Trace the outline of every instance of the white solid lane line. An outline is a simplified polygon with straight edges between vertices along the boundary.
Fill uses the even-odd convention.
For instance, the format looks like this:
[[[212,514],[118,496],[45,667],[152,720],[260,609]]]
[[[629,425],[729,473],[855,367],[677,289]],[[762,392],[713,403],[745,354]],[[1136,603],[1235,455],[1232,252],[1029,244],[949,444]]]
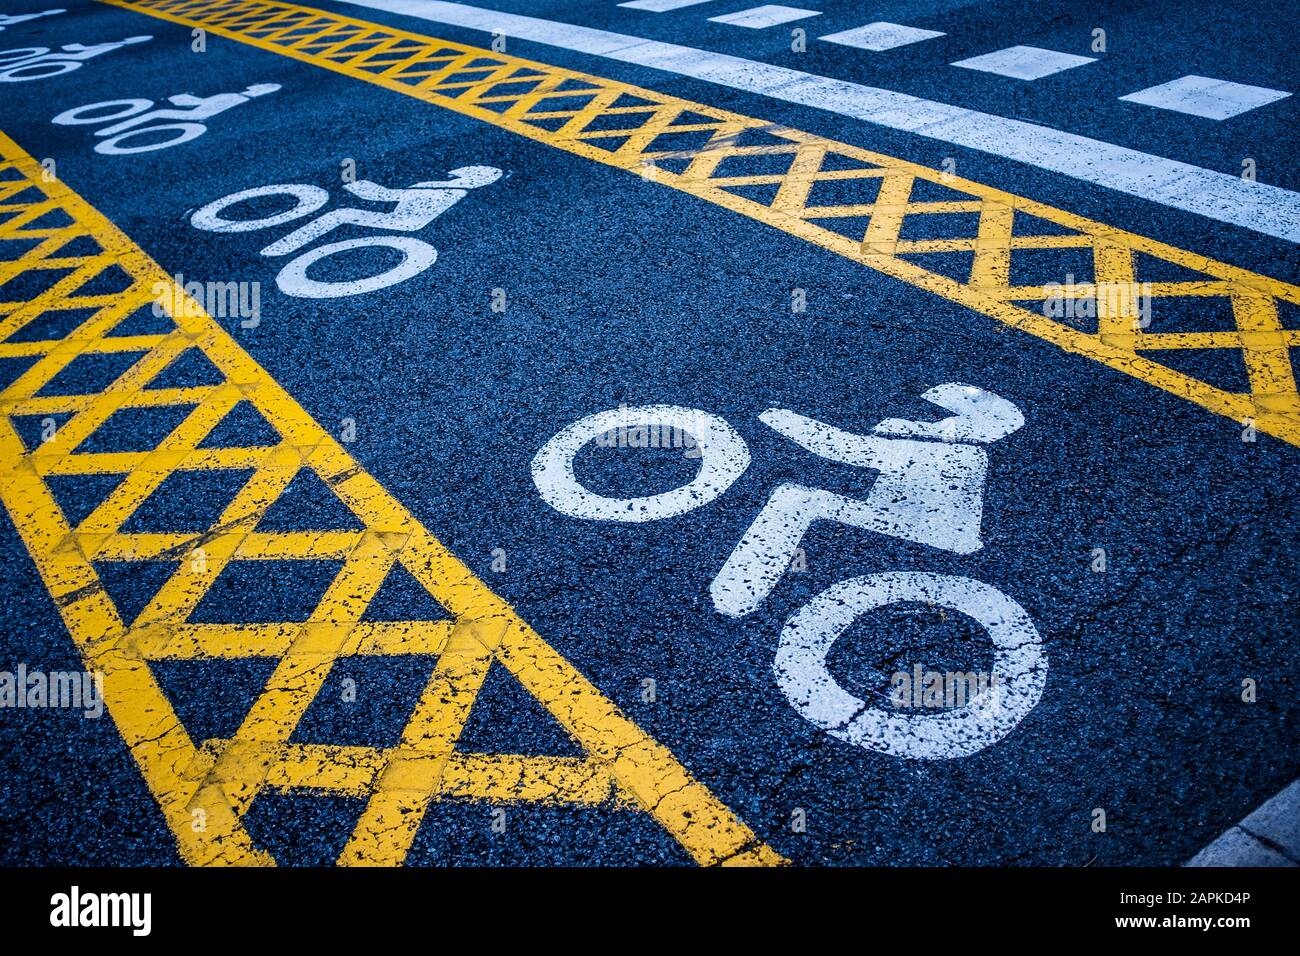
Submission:
[[[438,0],[344,0],[350,4],[432,22],[503,35],[655,69],[830,112],[1021,162],[1140,198],[1292,242],[1300,242],[1300,193],[1031,123],[737,57],[595,29]]]

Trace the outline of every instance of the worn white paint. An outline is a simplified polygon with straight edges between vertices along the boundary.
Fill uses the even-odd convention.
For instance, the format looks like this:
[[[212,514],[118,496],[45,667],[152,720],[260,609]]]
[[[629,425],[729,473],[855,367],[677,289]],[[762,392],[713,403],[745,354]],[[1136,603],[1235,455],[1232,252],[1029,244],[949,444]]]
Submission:
[[[0,14],[0,31],[8,26],[12,26],[24,22],[48,16],[57,15],[67,11],[62,8],[43,11],[36,13],[8,15],[10,14]]]
[[[45,47],[34,47],[0,51],[0,82],[24,82],[49,78],[79,69],[86,60],[127,46],[150,41],[152,35],[132,36],[122,40],[90,45],[76,43],[63,45],[57,52]]]
[[[1012,434],[1025,424],[1024,416],[1013,403],[979,387],[955,382],[939,384],[923,393],[920,398],[955,414],[936,423],[901,419],[884,419],[871,430],[877,435],[899,437],[933,439],[948,442],[990,443]]]
[[[309,298],[335,298],[377,291],[416,276],[437,262],[437,250],[427,242],[411,237],[375,235],[317,246],[295,257],[277,274],[277,286],[288,295]],[[344,189],[363,200],[394,205],[387,211],[351,208],[335,209],[265,246],[260,254],[274,258],[296,252],[344,225],[404,232],[417,232],[458,202],[470,190],[494,183],[503,175],[499,168],[483,166],[468,166],[451,170],[451,179],[419,182],[407,188],[391,189],[367,180],[346,183]],[[328,191],[310,184],[277,184],[240,191],[205,205],[193,214],[190,221],[196,228],[223,233],[245,232],[273,227],[307,216],[329,201]],[[377,247],[395,249],[403,256],[397,264],[376,275],[357,280],[325,281],[309,277],[308,268],[321,261],[353,250]],[[258,219],[234,220],[223,217],[224,210],[245,200],[285,194],[296,199],[295,206],[283,212]]]
[[[395,236],[371,236],[322,245],[297,256],[286,265],[277,276],[276,282],[281,291],[288,295],[306,298],[337,298],[373,292],[397,284],[423,272],[436,262],[437,251],[427,243],[411,237]],[[335,282],[314,280],[307,275],[307,271],[313,264],[335,255],[353,250],[376,247],[396,249],[403,257],[399,263],[381,273],[361,279]]]
[[[1045,687],[1047,666],[1039,634],[1025,610],[997,589],[970,578],[915,572],[890,572],[847,579],[819,594],[791,617],[782,632],[773,667],[778,684],[790,704],[807,720],[842,741],[874,751],[913,759],[949,759],[974,754],[1006,736],[1037,705]],[[971,617],[983,627],[993,645],[995,684],[961,707],[933,713],[915,714],[874,707],[840,687],[827,668],[826,659],[833,644],[853,623],[870,610],[902,602],[916,602],[941,606]]]
[[[881,52],[929,39],[945,36],[943,32],[918,28],[889,22],[879,21],[855,28],[819,37],[823,41],[876,52]]]
[[[320,187],[307,184],[286,183],[255,187],[239,191],[208,203],[192,214],[191,225],[202,230],[223,233],[240,233],[274,227],[308,215],[325,205],[330,200],[328,191]],[[267,217],[249,219],[226,219],[222,214],[225,210],[244,201],[278,195],[288,195],[296,200],[294,207]]]
[[[753,612],[771,592],[790,566],[802,540],[815,521],[827,520],[960,554],[969,554],[982,547],[980,532],[988,457],[982,445],[1004,437],[1023,426],[1023,416],[1013,404],[985,390],[959,383],[947,383],[928,390],[922,397],[957,414],[936,423],[889,419],[882,422],[868,435],[856,435],[785,409],[769,409],[759,419],[814,454],[830,460],[880,472],[864,500],[796,483],[779,484],[736,546],[709,587],[715,609],[734,618]]]
[[[407,188],[388,188],[365,179],[345,184],[344,188],[353,195],[368,202],[393,204],[393,208],[385,211],[356,208],[335,209],[263,248],[262,255],[275,257],[293,253],[343,225],[407,232],[414,232],[423,228],[466,196],[469,190],[495,183],[503,173],[495,167],[471,166],[451,170],[451,179],[443,181],[428,181],[416,183]]]
[[[106,155],[125,155],[167,148],[192,140],[207,131],[207,125],[201,122],[258,97],[279,91],[280,84],[264,83],[251,85],[239,93],[222,93],[204,97],[183,93],[167,97],[173,108],[147,109],[154,104],[150,101],[110,101],[67,111],[54,118],[53,122],[71,125],[100,122],[103,118],[87,118],[83,113],[95,107],[127,102],[148,104],[143,110],[120,114],[114,118],[121,120],[97,131],[94,136],[106,138],[95,146],[95,151]],[[154,134],[163,130],[175,130],[180,134],[158,140]],[[174,120],[179,122],[145,125],[159,120]],[[138,145],[128,146],[125,142],[138,137]]]
[[[713,1],[714,0],[630,0],[630,2],[616,4],[620,7],[642,11],[658,13],[668,12]]]
[[[1287,92],[1194,75],[1188,75],[1175,80],[1120,97],[1120,100],[1215,120],[1223,120],[1290,96]]]
[[[711,22],[756,29],[762,29],[812,17],[821,15],[819,11],[770,4],[709,18]]]
[[[562,513],[576,518],[634,523],[673,517],[706,505],[722,495],[750,464],[750,455],[744,440],[724,419],[696,409],[665,405],[616,408],[588,416],[566,427],[547,442],[532,461],[532,478],[543,500]],[[591,492],[577,480],[573,464],[580,449],[601,436],[627,429],[656,428],[680,431],[695,438],[692,456],[699,458],[701,465],[696,477],[684,486],[654,495],[629,498],[611,498]]]
[[[130,131],[96,144],[93,151],[105,155],[129,155],[154,151],[181,145],[197,138],[207,131],[206,125],[198,123],[177,123],[152,126]],[[167,137],[159,139],[156,135],[163,132],[171,133]],[[134,140],[136,145],[126,145],[126,140]]]
[[[232,101],[211,110],[154,110],[147,112],[155,103],[147,99],[126,99],[96,102],[62,112],[51,119],[55,125],[88,125],[131,117],[95,132],[97,137],[111,137],[94,145],[95,152],[108,155],[126,155],[163,149],[195,139],[208,130],[204,124],[196,122],[168,123],[145,127],[140,125],[156,119],[187,117],[206,117],[234,105],[248,101],[248,97],[237,94],[222,94],[205,100],[181,93],[171,100],[191,100],[198,104],[224,99]],[[125,108],[106,115],[97,115],[97,110],[121,105]],[[159,139],[156,135],[161,131],[175,131],[174,135]],[[134,146],[124,145],[125,140],[141,137]]]
[[[1095,58],[1082,56],[1029,46],[1014,46],[1008,48],[954,62],[953,66],[1024,80],[1031,81],[1094,62]]]
[[[95,102],[63,111],[52,118],[51,122],[56,125],[91,125],[120,119],[141,113],[153,105],[155,101],[145,98],[126,98],[115,100]],[[122,107],[102,115],[97,112],[106,107]]]

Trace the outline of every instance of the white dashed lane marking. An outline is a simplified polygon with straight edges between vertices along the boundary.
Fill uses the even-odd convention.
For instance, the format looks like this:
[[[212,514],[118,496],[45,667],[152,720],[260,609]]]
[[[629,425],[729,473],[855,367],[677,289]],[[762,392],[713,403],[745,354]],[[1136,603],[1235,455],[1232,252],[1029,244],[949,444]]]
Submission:
[[[818,11],[780,5],[764,5],[742,11],[710,18],[710,22],[720,23],[756,29],[760,29],[821,15]]]
[[[946,35],[941,32],[886,22],[875,22],[863,26],[819,37],[819,40],[871,51],[879,52]]]
[[[657,13],[668,12],[713,1],[714,0],[630,0],[630,2],[618,3],[619,7]]]
[[[739,57],[619,33],[440,0],[346,0],[352,5],[537,43],[650,68],[825,111],[1020,162],[1157,203],[1294,242],[1300,242],[1300,193],[1036,124]]]
[[[1194,75],[1188,75],[1172,81],[1120,97],[1121,100],[1215,120],[1223,120],[1290,96],[1287,92]]]
[[[955,62],[950,65],[954,66],[1029,81],[1036,80],[1069,69],[1095,62],[1094,58],[1065,53],[1029,46],[1014,46],[1005,49]]]

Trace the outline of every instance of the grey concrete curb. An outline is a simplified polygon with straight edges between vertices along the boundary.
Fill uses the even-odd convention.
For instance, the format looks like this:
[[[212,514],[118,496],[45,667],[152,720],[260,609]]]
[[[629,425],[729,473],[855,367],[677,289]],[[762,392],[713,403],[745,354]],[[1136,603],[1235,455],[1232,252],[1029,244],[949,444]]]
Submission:
[[[1300,780],[1297,780],[1258,808],[1203,849],[1185,865],[1194,867],[1300,867]]]

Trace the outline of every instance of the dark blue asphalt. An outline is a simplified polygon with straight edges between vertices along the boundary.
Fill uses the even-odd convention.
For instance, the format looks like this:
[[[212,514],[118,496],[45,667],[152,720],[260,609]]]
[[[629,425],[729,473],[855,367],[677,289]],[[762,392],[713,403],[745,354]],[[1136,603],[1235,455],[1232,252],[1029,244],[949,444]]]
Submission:
[[[0,49],[154,35],[149,44],[108,54],[59,79],[0,86],[0,127],[36,158],[55,157],[60,176],[167,269],[195,279],[262,281],[263,325],[233,335],[328,430],[355,419],[357,459],[548,640],[782,854],[808,864],[1178,864],[1297,775],[1296,613],[1299,450],[1265,435],[1248,445],[1234,422],[718,207],[397,94],[217,37],[194,55],[187,27],[79,1],[72,12],[0,32]],[[492,1],[499,8],[730,52],[1036,121],[1227,172],[1256,156],[1263,181],[1300,188],[1294,152],[1295,98],[1219,125],[1114,102],[1117,95],[1190,72],[1295,89],[1294,4],[1228,14],[1215,5],[1103,4],[1086,16],[1066,5],[906,3],[871,16],[949,32],[943,46],[892,70],[823,43],[798,60],[765,35],[708,24],[702,7],[637,17],[608,3]],[[773,650],[785,619],[813,595],[850,576],[905,568],[961,575],[993,584],[1024,606],[1042,633],[1050,668],[1043,700],[1006,740],[969,758],[922,764],[861,750],[819,733],[789,706],[772,677]],[[777,405],[859,432],[885,417],[929,417],[920,392],[948,380],[981,385],[1017,403],[1027,425],[993,447],[980,552],[964,558],[823,522],[807,537],[808,573],[785,578],[761,609],[736,622],[713,611],[707,585],[777,483],[792,480],[863,497],[871,475],[810,456],[762,425],[756,415]],[[339,194],[339,163],[352,157],[361,177],[399,187],[475,163],[507,171],[429,227],[440,260],[427,274],[379,294],[323,303],[280,295],[260,250],[272,234],[215,235],[190,228],[188,212],[227,193],[274,182],[314,183]],[[0,711],[0,863],[165,863],[178,861],[170,835],[112,724],[58,711]],[[567,519],[538,498],[528,465],[545,440],[580,417],[624,403],[688,405],[724,416],[749,443],[754,465],[717,503],[679,518],[627,527]],[[955,154],[962,175],[1287,280],[1300,278],[1295,247],[1026,167],[822,113],[514,40],[509,52],[629,81],[932,165]],[[408,863],[686,862],[684,854],[644,815],[549,809],[513,811],[507,834],[493,834],[485,806],[436,805],[427,816]],[[262,81],[284,89],[211,120],[209,134],[186,146],[126,158],[96,155],[88,128],[51,126],[55,113],[96,100],[238,90]],[[860,622],[839,644],[830,664],[840,682],[863,695],[886,684],[897,660],[921,660],[939,670],[988,669],[987,650],[959,625],[918,610]],[[7,517],[0,519],[0,669],[76,667],[73,648]],[[424,673],[413,661],[349,663],[365,707],[340,713],[332,684],[314,704],[295,739],[365,743],[392,741]],[[286,862],[327,863],[341,848],[361,805],[348,799],[265,796],[251,810],[249,830]],[[194,738],[229,733],[269,670],[256,662],[158,668]],[[1092,26],[1108,28],[1110,59],[1045,83],[1016,85],[941,64],[1019,42],[1084,53]],[[506,680],[492,680],[471,719],[467,748],[561,753],[568,743]],[[595,488],[652,494],[689,474],[679,456],[587,453],[579,471]],[[327,577],[287,572],[260,585],[278,613],[309,610]],[[179,491],[155,507],[194,522],[225,502],[218,489]],[[257,580],[218,580],[214,615],[239,602],[255,620]],[[348,14],[481,45],[485,36],[337,5]],[[810,36],[867,22],[846,3],[829,3]],[[106,586],[131,607],[158,584],[105,571]],[[808,313],[790,314],[790,289],[808,289]],[[410,590],[386,596],[396,614],[417,598]],[[1245,677],[1260,682],[1257,703],[1240,702]],[[512,300],[504,315],[488,308],[494,287]],[[1108,573],[1090,570],[1094,547],[1109,552]],[[1090,831],[1094,807],[1106,808],[1108,832]],[[793,809],[807,811],[807,833],[789,831]],[[656,679],[657,702],[639,700],[644,677]],[[507,571],[490,570],[494,548],[506,549]]]

